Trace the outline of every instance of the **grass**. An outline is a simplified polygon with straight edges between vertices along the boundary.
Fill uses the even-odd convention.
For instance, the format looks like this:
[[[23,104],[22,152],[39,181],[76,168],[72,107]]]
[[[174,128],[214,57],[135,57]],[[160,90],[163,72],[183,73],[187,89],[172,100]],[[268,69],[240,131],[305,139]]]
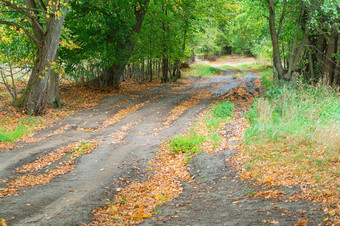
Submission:
[[[230,101],[224,101],[217,104],[210,109],[208,113],[197,122],[194,125],[189,132],[183,135],[180,135],[173,138],[169,145],[170,150],[173,154],[180,153],[186,153],[188,159],[192,156],[200,153],[204,151],[208,152],[215,148],[220,147],[223,137],[219,133],[219,129],[222,123],[224,123],[229,120],[233,112],[234,106]]]
[[[244,71],[240,69],[232,66],[227,65],[223,65],[222,68],[228,69],[233,71],[237,73],[241,73]]]
[[[254,63],[252,64],[243,64],[238,66],[238,67],[243,68],[249,70],[251,70],[262,73],[263,72],[264,72],[270,69],[271,72],[272,66],[259,63]]]
[[[339,171],[340,157],[340,101],[338,93],[325,87],[314,87],[302,85],[297,89],[288,88],[284,86],[274,86],[269,83],[264,96],[256,100],[247,116],[251,124],[245,134],[243,147],[240,154],[236,159],[243,165],[241,170],[245,178],[252,178],[260,184],[270,187],[283,186],[291,186],[304,187],[304,197],[309,200],[318,201],[328,205],[328,211],[339,211],[340,195],[339,187],[340,183]]]
[[[34,131],[39,124],[41,124],[41,119],[40,121],[37,117],[33,117],[29,116],[28,117],[19,119],[18,123],[13,127],[7,128],[4,126],[0,128],[0,142],[13,142],[17,140],[21,137],[26,135]],[[11,121],[11,118],[7,117],[3,119],[2,119],[0,124],[5,125]]]
[[[340,139],[330,140],[323,135],[327,131],[333,133],[332,137],[335,135],[339,136],[340,110],[340,102],[337,93],[330,91],[326,88],[302,87],[299,89],[290,89],[286,87],[271,87],[266,92],[264,97],[256,101],[252,110],[247,116],[253,125],[248,130],[246,134],[246,140],[250,142],[255,139],[259,142],[276,141],[282,138],[289,137],[300,139],[307,140],[313,143],[317,143],[333,147],[337,146],[336,144]]]
[[[195,64],[197,65],[192,65],[191,68],[183,72],[184,76],[212,76],[220,74],[222,71],[219,69],[208,65],[202,64]]]

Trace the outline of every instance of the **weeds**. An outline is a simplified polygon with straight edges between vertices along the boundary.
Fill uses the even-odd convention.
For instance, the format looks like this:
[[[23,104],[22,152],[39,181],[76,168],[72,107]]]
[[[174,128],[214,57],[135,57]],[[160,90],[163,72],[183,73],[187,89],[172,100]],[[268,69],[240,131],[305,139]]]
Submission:
[[[223,65],[222,68],[228,69],[238,73],[240,73],[244,71],[240,69],[232,66],[227,65]]]

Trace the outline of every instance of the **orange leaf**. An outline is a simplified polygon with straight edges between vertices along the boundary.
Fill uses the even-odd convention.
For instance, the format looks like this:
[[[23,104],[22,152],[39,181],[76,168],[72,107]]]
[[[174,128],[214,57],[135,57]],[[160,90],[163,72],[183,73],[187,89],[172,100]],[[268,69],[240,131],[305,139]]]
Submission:
[[[304,226],[308,224],[308,221],[304,220],[302,221],[300,221],[296,224],[299,226]]]

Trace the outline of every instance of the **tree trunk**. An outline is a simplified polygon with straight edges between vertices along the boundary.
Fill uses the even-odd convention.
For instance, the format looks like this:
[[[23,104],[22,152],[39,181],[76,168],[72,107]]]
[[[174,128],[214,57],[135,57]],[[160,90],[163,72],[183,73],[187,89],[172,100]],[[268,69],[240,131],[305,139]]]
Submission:
[[[168,66],[169,61],[167,57],[164,56],[163,58],[162,65],[162,83],[167,83],[168,81],[168,76],[169,64]]]
[[[40,46],[38,45],[37,60],[33,68],[32,72],[25,90],[23,94],[15,103],[18,107],[24,107],[25,111],[29,114],[38,115],[42,113],[45,107],[47,101],[47,97],[48,81],[50,76],[51,70],[51,62],[53,62],[55,58],[60,39],[61,32],[66,12],[62,16],[57,18],[52,14],[46,23],[46,31]]]
[[[272,0],[267,0],[269,8],[269,25],[271,38],[272,42],[273,50],[273,66],[275,67],[277,74],[279,80],[283,79],[284,71],[281,60],[279,42],[278,35],[276,31],[275,20],[275,2]]]
[[[175,62],[173,74],[173,80],[174,82],[181,78],[181,72],[180,70],[181,66],[181,62],[180,60],[176,60]]]
[[[150,79],[149,77],[149,82],[152,82],[153,78],[153,68],[152,63],[153,63],[151,58],[150,57],[148,65],[149,67],[149,73]]]

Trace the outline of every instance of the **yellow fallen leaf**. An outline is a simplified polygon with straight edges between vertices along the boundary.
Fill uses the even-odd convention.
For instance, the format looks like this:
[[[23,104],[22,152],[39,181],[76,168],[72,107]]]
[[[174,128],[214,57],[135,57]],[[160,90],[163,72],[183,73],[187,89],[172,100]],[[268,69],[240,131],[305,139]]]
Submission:
[[[7,226],[5,219],[1,219],[0,224],[2,226]]]
[[[243,173],[243,178],[247,178],[245,179],[251,178],[251,174],[248,172],[244,174]]]

